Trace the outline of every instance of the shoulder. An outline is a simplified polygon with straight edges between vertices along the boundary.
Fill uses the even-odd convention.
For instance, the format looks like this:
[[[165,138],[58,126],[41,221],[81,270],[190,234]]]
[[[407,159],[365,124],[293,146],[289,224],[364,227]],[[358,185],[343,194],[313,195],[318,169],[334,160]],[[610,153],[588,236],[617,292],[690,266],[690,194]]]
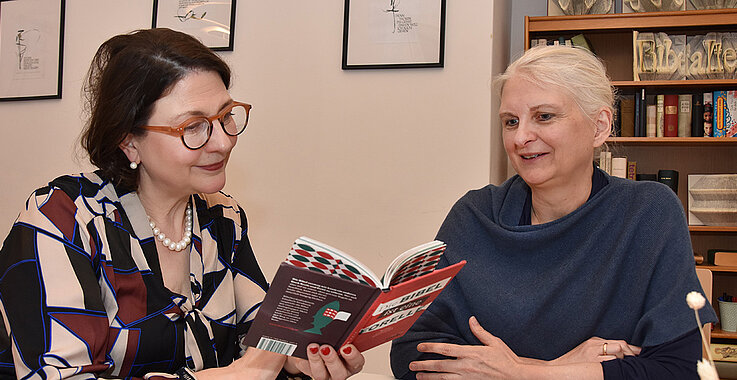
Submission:
[[[70,204],[65,207],[72,207],[81,198],[94,198],[99,197],[100,192],[108,188],[115,194],[111,184],[98,176],[94,173],[83,173],[74,175],[62,175],[50,181],[44,186],[38,188],[31,193],[26,205],[27,209],[35,207],[39,209],[50,202],[57,205]],[[118,199],[115,195],[107,194],[106,198],[111,200]],[[85,201],[86,206],[89,202]]]
[[[640,207],[656,207],[659,209],[667,208],[682,209],[680,200],[676,194],[667,186],[659,182],[651,181],[636,181],[615,177],[610,177],[609,191],[606,192],[606,197],[610,198]]]

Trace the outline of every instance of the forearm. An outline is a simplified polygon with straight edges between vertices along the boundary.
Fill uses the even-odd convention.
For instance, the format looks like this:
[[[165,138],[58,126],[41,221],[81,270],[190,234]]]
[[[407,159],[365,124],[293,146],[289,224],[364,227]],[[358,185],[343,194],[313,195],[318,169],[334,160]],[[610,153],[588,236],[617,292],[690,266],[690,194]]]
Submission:
[[[517,378],[535,380],[533,379],[552,380],[562,379],[571,380],[581,379],[592,380],[604,380],[603,371],[600,363],[584,363],[566,364],[560,365],[535,359],[520,358],[523,360],[522,370]]]
[[[277,377],[285,363],[286,356],[279,354],[254,348],[248,348],[244,356],[238,359],[226,367],[207,369],[196,373],[197,380],[220,380],[241,379],[246,378],[260,380],[272,380]]]

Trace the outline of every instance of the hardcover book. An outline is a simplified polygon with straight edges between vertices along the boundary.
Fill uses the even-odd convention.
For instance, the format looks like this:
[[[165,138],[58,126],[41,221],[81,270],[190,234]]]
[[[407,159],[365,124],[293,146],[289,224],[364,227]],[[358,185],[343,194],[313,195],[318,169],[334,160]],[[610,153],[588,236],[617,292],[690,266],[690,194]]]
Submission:
[[[279,267],[265,298],[246,336],[246,345],[282,354],[306,358],[306,348],[310,343],[329,344],[337,349],[352,342],[359,350],[363,351],[402,336],[464,265],[465,261],[438,270],[434,269],[445,250],[445,243],[434,241],[413,248],[399,255],[389,266],[381,279],[357,260],[344,252],[312,239],[301,237],[294,242],[287,258]]]
[[[703,101],[702,103],[703,94],[699,93],[693,95],[693,99],[691,129],[691,137],[704,137],[703,116]]]
[[[623,95],[620,102],[620,114],[621,122],[620,135],[623,137],[634,137],[634,109],[635,95]]]
[[[737,134],[737,91],[714,91],[714,111],[713,134],[714,137],[735,137]]]
[[[713,137],[713,92],[704,92],[703,95],[703,112],[704,134],[705,137]]]
[[[692,94],[681,94],[677,96],[679,105],[678,110],[678,137],[687,137],[691,136],[692,108]]]
[[[656,96],[656,137],[664,137],[664,94],[660,94]]]
[[[654,104],[647,106],[647,114],[646,116],[647,120],[646,133],[646,137],[656,137],[657,123],[657,111],[656,113],[657,106]]]
[[[664,137],[678,137],[678,95],[672,94],[666,94],[664,97]]]

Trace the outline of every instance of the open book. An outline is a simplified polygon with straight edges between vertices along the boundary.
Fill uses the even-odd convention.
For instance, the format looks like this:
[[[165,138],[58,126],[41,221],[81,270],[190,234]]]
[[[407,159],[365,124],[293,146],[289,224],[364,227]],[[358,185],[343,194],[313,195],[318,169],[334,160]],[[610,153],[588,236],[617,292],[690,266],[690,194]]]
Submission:
[[[247,345],[274,352],[306,358],[306,348],[309,343],[328,344],[337,349],[352,342],[359,350],[364,351],[403,335],[413,323],[464,265],[465,261],[438,270],[434,270],[445,249],[445,244],[439,241],[422,244],[399,255],[389,266],[381,278],[351,256],[325,244],[302,236],[294,242],[287,258],[280,266],[246,338]]]

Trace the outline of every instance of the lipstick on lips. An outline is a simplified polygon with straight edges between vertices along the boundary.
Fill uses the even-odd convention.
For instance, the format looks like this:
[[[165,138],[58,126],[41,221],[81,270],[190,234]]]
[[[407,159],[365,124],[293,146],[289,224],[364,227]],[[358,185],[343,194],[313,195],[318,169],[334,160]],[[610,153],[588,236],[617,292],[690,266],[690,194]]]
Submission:
[[[219,170],[224,166],[225,162],[225,160],[222,160],[218,162],[213,164],[204,166],[200,166],[201,169],[208,171],[215,171]]]

